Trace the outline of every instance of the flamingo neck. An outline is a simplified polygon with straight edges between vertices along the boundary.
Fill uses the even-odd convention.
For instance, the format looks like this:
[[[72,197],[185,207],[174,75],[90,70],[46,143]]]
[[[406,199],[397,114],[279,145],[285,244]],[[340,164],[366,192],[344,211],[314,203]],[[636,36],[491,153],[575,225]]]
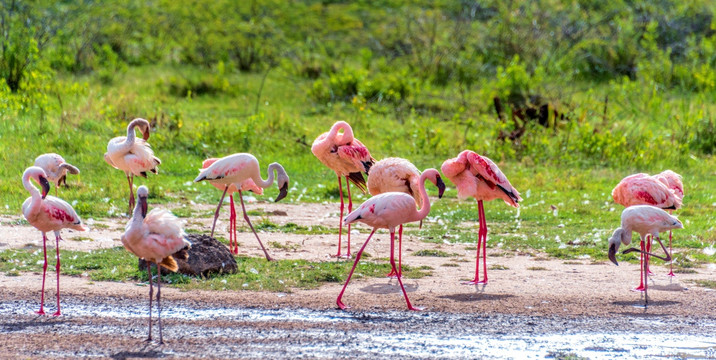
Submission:
[[[332,127],[330,132],[328,138],[331,139],[340,144],[347,144],[353,141],[354,137],[353,132],[351,127],[348,123],[343,121],[340,121],[335,123]],[[343,130],[343,133],[340,138],[339,142],[337,138],[339,130]]]
[[[30,181],[30,174],[24,174],[22,180],[23,185],[27,191],[29,191],[31,195],[30,212],[32,213],[39,210],[41,206],[42,200],[42,196],[39,191],[37,187]]]
[[[256,184],[257,185],[262,188],[267,188],[271,186],[274,182],[275,176],[274,171],[277,170],[277,166],[281,166],[276,163],[273,163],[268,166],[268,178],[264,181],[260,176],[260,174],[257,174],[255,178],[253,178],[253,179]]]
[[[125,231],[129,235],[135,232],[140,230],[143,224],[144,218],[142,215],[141,202],[138,200],[134,209],[131,221]]]
[[[147,121],[143,119],[139,118],[137,118],[130,122],[127,128],[127,137],[126,135],[125,145],[133,145],[136,139],[136,134],[135,129],[139,124],[143,123],[147,123]]]
[[[429,213],[431,205],[426,191],[425,184],[427,179],[433,172],[429,170],[424,172],[423,172],[419,179],[419,191],[422,201],[421,207],[419,211],[417,211],[417,217],[416,221],[424,219]]]

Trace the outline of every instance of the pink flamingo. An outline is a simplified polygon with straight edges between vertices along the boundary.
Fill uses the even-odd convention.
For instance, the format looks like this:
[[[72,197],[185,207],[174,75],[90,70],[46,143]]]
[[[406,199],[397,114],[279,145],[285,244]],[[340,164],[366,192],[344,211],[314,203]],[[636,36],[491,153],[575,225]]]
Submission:
[[[635,205],[649,205],[664,209],[674,210],[680,208],[682,201],[680,197],[659,179],[659,176],[655,177],[650,176],[644,173],[639,173],[625,177],[612,191],[612,196],[615,202],[624,206],[629,207]],[[645,277],[651,273],[647,265],[647,274],[641,274],[641,281],[639,286],[633,291],[643,291],[645,288]],[[646,242],[646,252],[651,252],[651,241]],[[643,263],[648,256],[643,253],[640,256],[640,263]],[[668,184],[668,179],[664,179]]]
[[[78,168],[66,162],[63,157],[55,153],[47,153],[39,156],[35,159],[34,165],[43,169],[47,175],[48,181],[56,185],[55,188],[55,193],[57,196],[57,189],[63,182],[67,187],[66,179],[66,175],[69,171],[70,174],[79,174],[80,172]]]
[[[311,151],[321,162],[335,172],[338,178],[340,199],[341,203],[340,208],[339,231],[338,252],[335,257],[341,257],[342,220],[344,212],[344,204],[341,177],[345,177],[348,197],[348,212],[352,212],[352,200],[350,190],[350,181],[365,193],[366,183],[361,173],[368,173],[375,160],[371,156],[368,150],[359,140],[354,138],[353,131],[349,124],[343,121],[338,121],[331,127],[330,131],[322,134],[315,139],[312,145]],[[350,223],[347,230],[347,252],[345,257],[350,257]]]
[[[233,196],[233,193],[238,192],[239,188],[234,183],[229,186],[228,192],[230,195],[230,218],[229,241],[230,252],[234,254],[238,254],[238,244],[236,232],[236,214]],[[251,191],[259,195],[263,194],[263,189],[257,186],[251,178],[248,178],[241,183],[240,188],[243,191]],[[202,164],[202,170],[208,167],[218,160],[218,158],[208,158]],[[219,190],[224,190],[225,186],[220,185],[212,182],[211,184]]]
[[[151,264],[155,263],[157,270],[157,290],[156,294],[160,343],[163,343],[161,319],[161,306],[160,302],[161,282],[161,266],[172,272],[178,271],[178,266],[173,256],[186,260],[188,256],[186,252],[191,246],[190,242],[186,240],[181,221],[168,211],[161,209],[154,209],[147,214],[147,205],[148,189],[143,185],[137,189],[137,202],[132,216],[125,229],[125,233],[120,237],[125,248],[130,252],[140,258],[146,260],[150,288],[149,295],[149,334],[147,341],[153,340],[151,335],[152,329],[151,313],[153,290]]]
[[[464,150],[455,158],[446,160],[442,165],[441,169],[444,175],[456,185],[458,192],[458,198],[463,199],[469,197],[473,197],[478,201],[479,223],[475,280],[463,283],[468,285],[481,284],[487,284],[488,280],[486,262],[487,227],[483,205],[483,201],[489,201],[500,198],[509,205],[518,208],[521,200],[520,194],[510,183],[495,163],[486,157],[469,150]],[[481,245],[482,246],[484,275],[483,280],[479,280],[479,262]]]
[[[373,196],[388,192],[401,192],[413,196],[418,207],[422,202],[419,191],[418,191],[421,173],[412,163],[405,159],[395,157],[391,157],[376,162],[371,168],[371,172],[368,178],[367,185],[369,192]],[[401,276],[402,268],[402,239],[403,227],[401,223],[398,232],[399,236],[398,263],[398,273],[392,271],[386,276],[390,277],[396,277]],[[443,196],[444,188],[439,188],[439,198]]]
[[[671,170],[665,170],[659,174],[652,176],[663,183],[669,188],[674,191],[675,196],[679,198],[683,202],[684,192],[684,188],[681,175],[676,173]],[[670,229],[669,234],[669,254],[673,255],[672,244],[672,233]],[[673,271],[673,257],[672,260],[669,264],[670,266],[670,271],[667,275],[672,277],[676,277]]]
[[[353,266],[343,287],[336,301],[340,310],[348,307],[342,303],[341,299],[364,250],[372,236],[378,228],[385,228],[390,231],[391,243],[391,250],[390,261],[393,272],[397,274],[394,253],[395,227],[408,222],[420,221],[428,215],[430,210],[430,202],[425,189],[425,181],[430,180],[440,189],[444,189],[445,185],[440,176],[438,171],[434,169],[426,169],[419,179],[418,191],[421,195],[422,205],[420,210],[416,209],[415,199],[411,195],[400,192],[388,192],[373,197],[364,202],[359,208],[347,215],[344,221],[345,225],[358,221],[373,227],[372,231],[356,256]],[[400,276],[397,277],[409,310],[422,310],[419,308],[413,307],[405,290]]]
[[[616,229],[609,240],[608,257],[615,265],[618,265],[615,255],[619,248],[620,244],[630,245],[633,231],[639,232],[641,240],[641,249],[631,248],[624,250],[623,254],[634,252],[649,255],[644,257],[643,266],[640,264],[642,274],[646,272],[650,255],[668,262],[671,258],[670,254],[664,246],[659,237],[659,233],[669,230],[683,228],[682,223],[676,218],[659,208],[648,205],[635,205],[625,209],[622,213],[621,218],[621,227]],[[666,254],[665,258],[651,253],[645,249],[644,243],[647,236],[655,237],[658,242]],[[648,303],[647,290],[648,282],[644,281],[645,306]]]
[[[50,187],[45,171],[39,167],[34,166],[26,169],[22,178],[23,187],[30,192],[31,196],[23,202],[22,208],[25,219],[33,226],[43,233],[43,251],[44,257],[42,291],[41,296],[41,305],[38,314],[44,315],[44,295],[45,281],[48,263],[46,245],[47,239],[46,232],[54,231],[56,239],[56,253],[57,295],[57,311],[52,315],[57,316],[61,315],[60,308],[60,260],[59,243],[61,239],[60,230],[66,228],[82,231],[88,231],[70,204],[61,199],[51,196],[47,196]],[[42,188],[42,194],[29,180],[34,179]]]
[[[133,193],[133,177],[138,176],[147,177],[147,172],[158,173],[157,167],[161,162],[159,158],[155,157],[150,145],[146,141],[150,135],[150,124],[146,119],[136,118],[128,124],[126,137],[122,136],[111,139],[107,146],[107,151],[104,155],[105,161],[111,166],[117,169],[124,171],[128,181],[130,191],[129,198],[129,213],[135,205],[135,199]],[[137,126],[143,134],[143,139],[137,139],[134,130]]]
[[[275,163],[270,164],[268,168],[268,180],[261,179],[258,160],[253,155],[246,153],[236,153],[217,160],[205,169],[200,169],[200,174],[193,181],[197,182],[205,180],[217,185],[223,186],[224,190],[218,206],[215,213],[211,235],[213,237],[215,226],[223,200],[230,186],[234,184],[243,184],[246,179],[252,179],[255,184],[262,188],[266,188],[270,186],[274,183],[274,170],[277,175],[277,181],[279,189],[279,194],[275,200],[276,202],[284,198],[287,194],[288,190],[289,178],[281,164]],[[242,207],[244,218],[252,230],[262,249],[268,261],[274,260],[269,255],[252,225],[246,212],[242,196],[242,190],[238,189],[240,202]]]

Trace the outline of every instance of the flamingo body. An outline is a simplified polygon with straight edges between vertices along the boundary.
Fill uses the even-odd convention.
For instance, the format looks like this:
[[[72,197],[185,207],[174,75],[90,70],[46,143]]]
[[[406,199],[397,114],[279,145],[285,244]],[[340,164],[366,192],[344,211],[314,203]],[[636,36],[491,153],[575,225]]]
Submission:
[[[664,209],[678,209],[681,205],[681,199],[676,196],[675,192],[667,187],[668,186],[658,179],[643,173],[626,176],[612,191],[612,196],[615,202],[624,206],[629,207],[635,205],[649,205],[658,207]]]
[[[61,182],[64,180],[68,172],[71,174],[79,174],[80,172],[78,168],[72,165],[67,163],[63,157],[55,153],[48,153],[38,156],[35,160],[34,165],[43,169],[47,175],[47,180],[59,187]]]

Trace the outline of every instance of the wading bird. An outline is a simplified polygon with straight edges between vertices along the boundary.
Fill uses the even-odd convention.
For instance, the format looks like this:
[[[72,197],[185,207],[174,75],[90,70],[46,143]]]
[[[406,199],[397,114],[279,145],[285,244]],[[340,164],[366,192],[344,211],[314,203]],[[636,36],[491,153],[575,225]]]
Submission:
[[[311,151],[321,162],[336,173],[339,185],[340,209],[338,251],[335,257],[341,257],[341,243],[343,223],[344,205],[341,177],[345,177],[348,200],[348,212],[352,212],[352,199],[350,191],[350,182],[354,183],[365,194],[366,186],[362,173],[368,173],[375,161],[371,156],[368,150],[359,140],[354,138],[353,131],[349,124],[343,121],[338,121],[331,127],[330,131],[322,134],[315,139],[312,145]],[[347,230],[347,252],[345,257],[350,257],[350,223]]]
[[[43,251],[44,257],[42,291],[41,296],[41,305],[38,314],[44,315],[44,295],[45,281],[48,263],[46,245],[47,239],[46,232],[51,231],[55,232],[56,246],[57,302],[57,311],[52,315],[57,316],[61,315],[60,308],[60,260],[59,243],[61,239],[60,230],[66,228],[82,231],[88,231],[70,204],[61,199],[51,196],[47,196],[50,187],[45,171],[39,167],[34,166],[26,169],[22,178],[23,187],[30,192],[31,197],[25,200],[22,206],[23,215],[30,224],[43,233]],[[42,188],[42,194],[29,180],[34,179]]]
[[[624,177],[611,192],[615,203],[628,207],[635,205],[649,205],[668,210],[674,210],[680,208],[682,203],[681,197],[677,196],[675,191],[669,188],[669,177],[672,175],[664,175],[650,176],[644,173],[639,173]],[[648,266],[644,267],[640,266],[641,269],[646,269],[647,274],[641,274],[641,280],[640,285],[633,291],[644,291],[646,277],[651,273]],[[651,241],[647,241],[645,249],[647,253],[651,251]],[[644,263],[646,255],[643,252],[640,256],[640,264]]]
[[[622,213],[621,218],[621,227],[616,229],[608,241],[608,258],[617,266],[616,254],[621,244],[628,245],[631,243],[632,233],[634,231],[640,234],[640,249],[632,247],[623,251],[623,254],[633,252],[637,252],[648,255],[640,265],[642,274],[644,274],[648,265],[650,255],[668,262],[671,258],[670,254],[664,246],[659,237],[659,233],[669,230],[683,228],[682,223],[676,218],[669,214],[665,211],[656,207],[648,205],[637,205],[626,208]],[[647,236],[655,237],[657,241],[667,255],[663,257],[648,252],[645,248],[645,243]],[[642,281],[644,285],[645,305],[648,304],[647,290],[648,288],[648,282],[642,276]]]
[[[63,182],[67,187],[66,176],[68,172],[71,174],[79,174],[80,170],[76,167],[66,162],[62,156],[54,153],[48,153],[38,156],[35,160],[34,165],[43,169],[47,175],[47,180],[55,185],[55,193],[57,196],[57,189]]]
[[[110,140],[107,146],[107,151],[104,155],[105,161],[114,168],[124,171],[129,185],[129,213],[134,208],[135,202],[133,191],[133,177],[138,176],[147,177],[147,172],[158,173],[157,167],[161,162],[159,158],[155,157],[150,145],[146,141],[150,135],[150,125],[148,121],[144,119],[138,118],[129,123],[127,129],[127,136],[116,137]],[[136,139],[135,131],[135,127],[139,128],[143,135],[143,139]]]
[[[186,251],[191,247],[191,243],[186,240],[181,221],[168,211],[161,209],[154,209],[147,214],[148,203],[147,205],[148,189],[143,185],[137,189],[137,201],[132,217],[126,226],[125,231],[121,238],[123,245],[129,252],[146,261],[150,288],[149,293],[149,334],[147,340],[152,341],[152,329],[151,312],[153,293],[153,286],[151,264],[155,263],[157,270],[157,290],[156,295],[158,314],[159,342],[163,343],[161,319],[161,305],[160,301],[161,285],[161,266],[174,273],[179,269],[174,257],[186,260],[188,257]]]
[[[405,159],[392,157],[378,161],[371,167],[371,171],[367,183],[369,193],[374,196],[388,192],[402,192],[413,196],[418,207],[422,202],[418,189],[421,172],[410,162]],[[402,239],[403,227],[401,223],[398,232],[399,239],[398,254],[398,274],[392,271],[386,276],[391,277],[400,276],[402,271]],[[442,192],[438,195],[442,197]]]
[[[259,195],[263,194],[263,189],[257,186],[251,178],[248,178],[241,183],[238,188],[236,183],[230,185],[227,191],[230,196],[230,212],[229,235],[229,248],[231,253],[238,254],[238,244],[236,232],[236,214],[233,196],[233,194],[241,189],[243,191],[251,191]],[[202,170],[208,167],[218,160],[218,158],[208,158],[202,164]],[[219,190],[224,190],[226,187],[212,182],[211,184]]]
[[[273,185],[275,177],[274,172],[275,170],[279,190],[279,194],[275,200],[276,202],[282,199],[287,195],[289,182],[289,178],[284,169],[279,163],[271,163],[268,168],[268,179],[264,181],[261,177],[258,160],[253,155],[246,153],[236,153],[217,160],[205,169],[200,169],[200,173],[194,180],[194,182],[206,181],[221,186],[224,190],[215,214],[212,227],[211,236],[213,237],[215,227],[221,205],[226,194],[232,184],[242,184],[247,179],[252,179],[255,184],[263,189]],[[242,190],[238,189],[240,202],[242,207],[244,218],[253,232],[261,247],[268,261],[272,260],[252,225],[246,212],[242,196]]]
[[[518,208],[521,200],[520,194],[512,185],[493,161],[470,150],[465,150],[455,158],[446,160],[442,165],[441,169],[444,175],[456,185],[460,200],[471,196],[478,201],[479,223],[475,279],[465,283],[470,285],[479,284],[487,284],[488,280],[486,262],[487,227],[483,205],[483,201],[490,201],[496,199],[501,199],[509,205]],[[479,280],[479,259],[482,246],[484,275],[483,280]]]
[[[423,220],[430,212],[430,203],[425,188],[425,181],[429,180],[437,186],[441,194],[445,190],[445,185],[440,176],[438,171],[434,169],[426,169],[419,179],[419,185],[417,190],[420,194],[422,200],[421,209],[417,210],[414,198],[406,193],[398,192],[389,192],[378,195],[367,200],[356,210],[348,214],[343,222],[347,225],[359,221],[373,227],[372,231],[363,245],[356,255],[356,259],[345,283],[336,301],[340,310],[348,307],[342,303],[341,299],[364,250],[372,236],[378,228],[384,228],[390,230],[391,244],[390,262],[393,272],[397,273],[394,254],[395,228],[401,224]],[[419,308],[413,307],[404,288],[401,277],[397,277],[409,310],[422,310]]]
[[[666,170],[658,174],[653,176],[663,183],[672,190],[673,190],[675,195],[680,199],[683,205],[684,189],[681,175],[671,170]],[[672,232],[670,229],[669,234],[669,254],[673,255],[672,246]],[[673,257],[672,260],[669,265],[670,265],[670,271],[667,276],[675,277],[673,270]]]

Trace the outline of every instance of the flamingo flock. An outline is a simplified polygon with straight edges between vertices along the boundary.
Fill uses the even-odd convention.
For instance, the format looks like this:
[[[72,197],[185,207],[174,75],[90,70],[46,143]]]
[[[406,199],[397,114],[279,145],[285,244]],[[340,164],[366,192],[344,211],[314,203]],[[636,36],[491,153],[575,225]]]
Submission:
[[[421,310],[411,304],[402,282],[402,243],[403,225],[410,222],[422,222],[430,213],[431,203],[424,182],[429,181],[438,188],[438,199],[442,198],[446,186],[438,170],[431,168],[421,171],[407,159],[391,157],[376,162],[367,147],[356,138],[350,124],[339,120],[326,132],[318,136],[312,144],[311,151],[318,160],[334,172],[338,180],[338,194],[340,198],[337,257],[351,258],[351,225],[360,221],[373,229],[355,256],[354,262],[335,304],[341,309],[349,308],[341,300],[367,244],[378,229],[387,229],[390,234],[390,277],[397,278],[409,310]],[[128,123],[126,135],[109,140],[104,158],[111,167],[124,171],[129,187],[128,213],[132,214],[120,239],[127,251],[146,261],[150,288],[148,340],[152,340],[153,263],[157,274],[156,298],[158,314],[159,342],[163,342],[161,320],[161,271],[178,271],[177,259],[187,259],[191,252],[191,244],[186,238],[182,222],[168,211],[156,208],[147,213],[149,190],[145,185],[139,186],[134,197],[134,176],[147,177],[149,172],[157,174],[161,161],[154,154],[148,142],[152,126],[147,120],[139,118]],[[640,248],[630,247],[622,253],[640,252],[641,281],[637,291],[648,292],[649,257],[671,261],[671,230],[683,228],[683,223],[667,212],[679,209],[683,203],[684,189],[681,177],[670,169],[654,176],[641,173],[625,177],[612,191],[613,201],[624,206],[620,226],[608,240],[608,258],[618,266],[616,256],[620,245],[631,245],[632,232],[640,233]],[[54,231],[56,240],[57,309],[54,315],[60,316],[60,230],[88,231],[70,204],[61,199],[48,195],[51,183],[55,184],[55,193],[68,174],[79,174],[80,170],[56,153],[38,155],[33,166],[28,167],[22,175],[22,184],[31,196],[22,204],[22,212],[27,221],[42,233],[44,260],[41,302],[38,314],[44,314],[44,292],[47,267],[47,232]],[[233,194],[238,192],[244,219],[253,233],[268,262],[273,260],[249,219],[242,196],[244,191],[251,191],[257,194],[276,183],[279,190],[276,202],[288,196],[289,177],[283,166],[276,162],[267,166],[267,178],[263,180],[258,159],[250,153],[236,153],[220,158],[209,158],[204,161],[194,182],[206,181],[222,192],[213,220],[211,231],[213,237],[221,206],[227,193],[230,198],[229,251],[237,255],[236,217]],[[487,224],[483,202],[498,199],[517,209],[523,199],[494,161],[471,150],[464,150],[455,157],[444,161],[441,167],[442,174],[455,185],[459,200],[471,197],[477,201],[478,234],[475,276],[467,285],[487,284]],[[372,196],[353,211],[350,183],[364,193],[368,191]],[[662,257],[651,252],[652,239],[656,240],[666,254]],[[659,233],[670,230],[668,251],[662,242]],[[346,181],[347,214],[344,218],[345,205],[342,179]],[[342,245],[344,225],[347,229],[345,254]],[[396,265],[395,236],[396,228],[398,232],[398,250]],[[480,259],[481,255],[483,272],[480,279]],[[137,139],[136,130],[141,131],[142,137]],[[40,191],[31,181],[41,186]]]

